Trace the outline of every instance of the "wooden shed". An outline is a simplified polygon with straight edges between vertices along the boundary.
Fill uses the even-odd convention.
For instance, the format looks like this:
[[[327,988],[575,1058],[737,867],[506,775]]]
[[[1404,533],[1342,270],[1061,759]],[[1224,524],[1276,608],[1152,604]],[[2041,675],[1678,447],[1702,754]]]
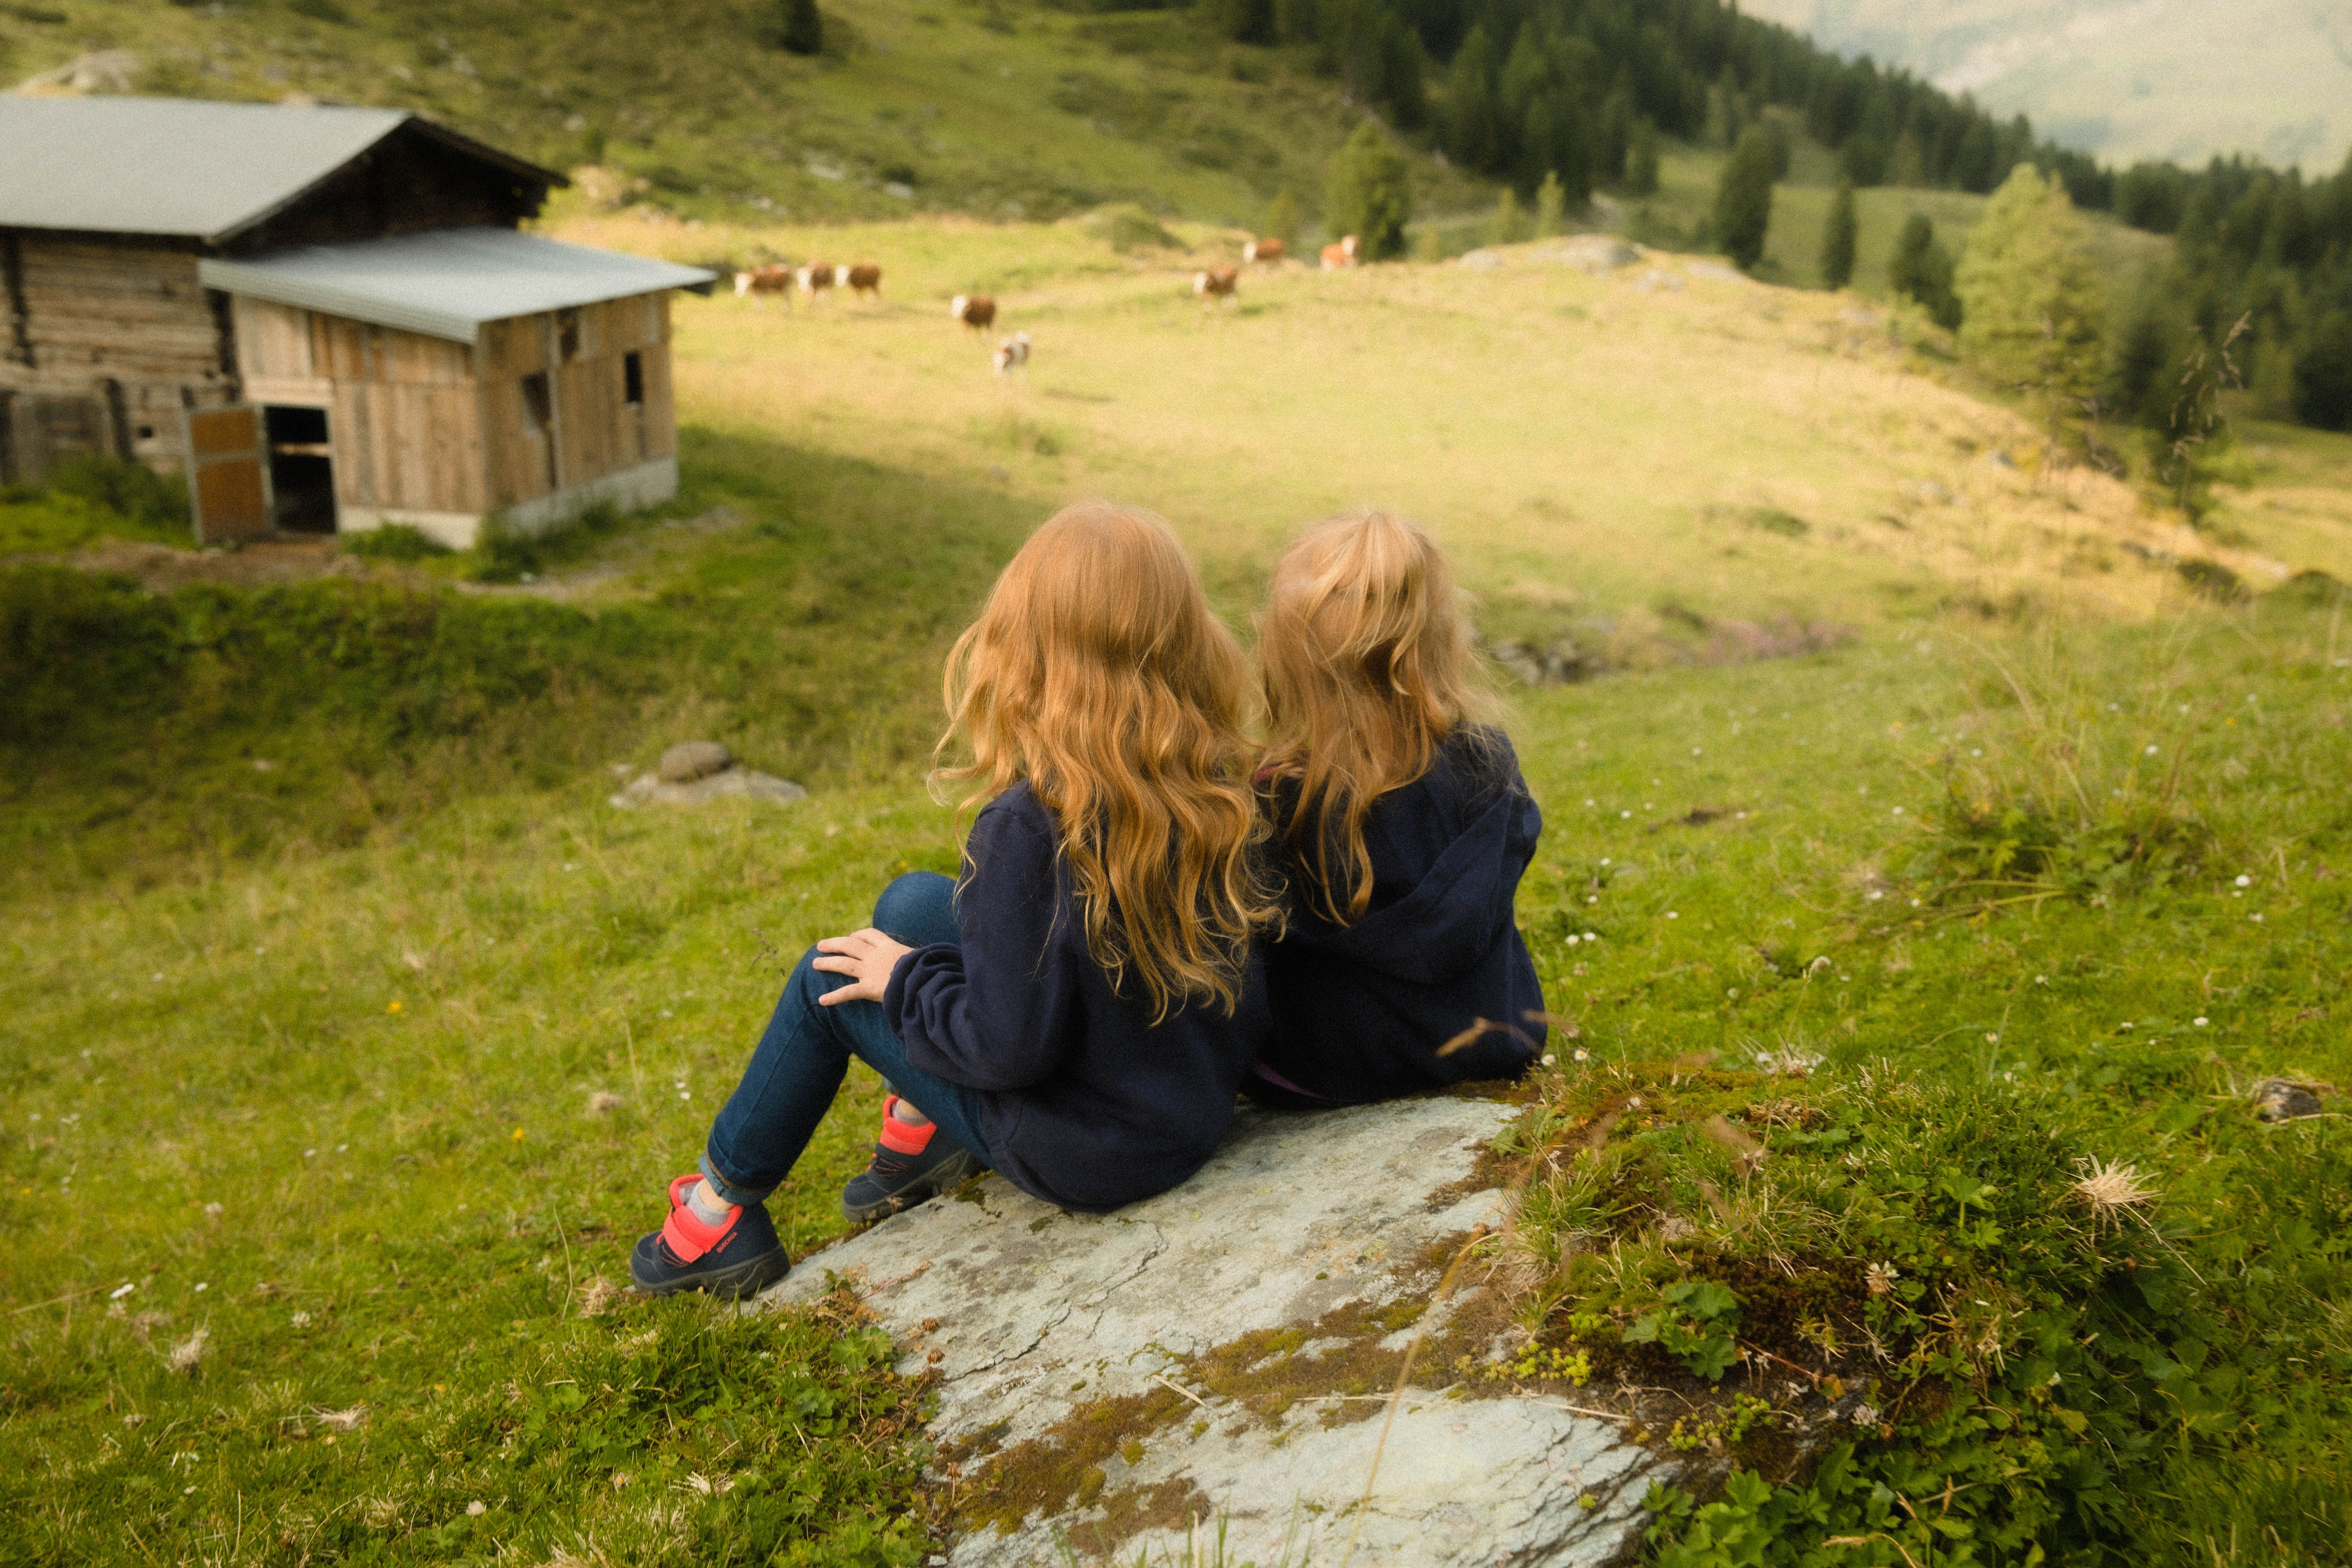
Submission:
[[[462,547],[493,512],[538,527],[605,498],[628,507],[667,498],[677,486],[668,293],[710,283],[709,273],[518,232],[561,177],[402,111],[127,99],[0,99],[0,141],[13,167],[0,185],[0,255],[9,325],[0,368],[0,479],[35,481],[65,452],[100,450],[188,476],[205,540],[359,530],[403,521]]]

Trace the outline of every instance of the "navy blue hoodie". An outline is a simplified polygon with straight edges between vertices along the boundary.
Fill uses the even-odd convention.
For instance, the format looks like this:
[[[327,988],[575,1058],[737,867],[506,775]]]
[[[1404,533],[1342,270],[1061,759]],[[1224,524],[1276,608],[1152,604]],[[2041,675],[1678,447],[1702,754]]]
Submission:
[[[1377,798],[1364,826],[1375,880],[1368,910],[1351,925],[1339,926],[1313,912],[1295,866],[1289,924],[1265,961],[1275,1029],[1261,1063],[1286,1084],[1321,1100],[1359,1104],[1463,1081],[1518,1077],[1538,1052],[1547,1030],[1524,1016],[1544,1006],[1533,964],[1514,921],[1513,903],[1517,884],[1535,850],[1542,821],[1507,738],[1497,730],[1464,728],[1447,739],[1423,777]],[[1497,1031],[1447,1057],[1436,1049],[1480,1018],[1515,1025],[1536,1047]],[[1262,1079],[1250,1085],[1253,1095],[1284,1103],[1312,1102],[1264,1091]],[[1278,810],[1296,798],[1277,791]]]
[[[1254,950],[1234,1016],[1195,1004],[1153,1025],[1151,1002],[1132,978],[1119,995],[1090,955],[1053,818],[1024,782],[991,803],[976,818],[967,842],[968,868],[957,893],[962,944],[922,947],[898,960],[883,997],[886,1014],[915,1066],[981,1093],[982,1130],[996,1168],[1028,1194],[1073,1210],[1107,1211],[1178,1185],[1209,1159],[1227,1129],[1238,1089],[1268,1030],[1263,969]]]

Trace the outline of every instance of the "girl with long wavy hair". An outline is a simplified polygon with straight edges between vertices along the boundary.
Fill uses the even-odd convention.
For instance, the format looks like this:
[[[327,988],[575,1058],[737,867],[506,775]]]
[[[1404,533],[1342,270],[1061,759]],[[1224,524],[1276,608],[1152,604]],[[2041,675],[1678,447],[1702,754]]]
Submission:
[[[1290,893],[1287,923],[1265,959],[1275,1028],[1247,1090],[1257,1100],[1296,1107],[1366,1102],[1463,1080],[1518,1077],[1545,1039],[1540,988],[1512,910],[1517,886],[1533,855],[1542,821],[1504,731],[1476,719],[1485,706],[1467,625],[1443,553],[1418,526],[1376,512],[1330,519],[1306,532],[1277,562],[1257,646],[1269,735],[1257,779]]]
[[[1089,502],[1056,513],[1018,552],[947,660],[948,738],[969,754],[934,777],[966,783],[972,819],[959,880],[914,872],[889,884],[867,929],[819,942],[793,971],[740,1083],[717,1118],[697,1172],[672,1182],[667,1222],[637,1243],[631,1271],[640,1289],[750,1295],[785,1274],[790,1263],[763,1204],[793,1167],[858,1057],[894,1086],[873,1166],[843,1194],[845,1213],[865,1219],[920,1201],[986,1166],[1037,1197],[1071,1209],[1103,1212],[1174,1186],[1204,1163],[1228,1126],[1235,1094],[1267,1032],[1258,934],[1279,916],[1263,872],[1263,837],[1239,716],[1246,673],[1238,645],[1211,614],[1198,579],[1167,525],[1144,512]]]

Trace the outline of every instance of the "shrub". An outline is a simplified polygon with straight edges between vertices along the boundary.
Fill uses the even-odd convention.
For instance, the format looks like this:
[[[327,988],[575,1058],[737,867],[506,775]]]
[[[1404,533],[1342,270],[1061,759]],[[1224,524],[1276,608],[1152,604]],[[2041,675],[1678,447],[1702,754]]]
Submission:
[[[476,559],[470,574],[477,582],[514,583],[539,574],[553,565],[580,558],[599,541],[620,529],[622,519],[617,508],[609,501],[597,501],[574,516],[537,531],[522,530],[502,514],[485,519],[474,551]]]
[[[192,526],[185,482],[159,475],[142,464],[93,453],[75,453],[59,459],[51,468],[46,486],[52,494],[74,497],[130,521],[151,529],[173,530],[185,536]]]
[[[1369,260],[1390,259],[1403,254],[1405,227],[1412,213],[1411,174],[1407,161],[1373,123],[1360,124],[1332,162],[1325,209],[1326,226],[1336,235],[1357,235],[1360,258]]]
[[[398,562],[412,562],[452,554],[451,548],[410,524],[388,524],[379,528],[341,536],[341,548],[347,552],[365,558]]]

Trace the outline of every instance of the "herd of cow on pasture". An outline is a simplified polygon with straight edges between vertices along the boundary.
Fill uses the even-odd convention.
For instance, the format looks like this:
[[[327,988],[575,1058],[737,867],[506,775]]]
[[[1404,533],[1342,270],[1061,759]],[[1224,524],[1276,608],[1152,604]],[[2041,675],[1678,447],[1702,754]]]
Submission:
[[[845,287],[856,297],[871,294],[878,302],[883,273],[879,265],[870,262],[849,265],[814,261],[796,268],[780,261],[734,272],[735,297],[750,299],[756,310],[766,296],[777,296],[789,310],[795,288],[814,304],[828,290]],[[997,313],[997,302],[989,296],[958,294],[950,300],[950,316],[984,340],[991,338]],[[1200,269],[1193,274],[1193,292],[1204,301],[1238,300],[1241,268],[1223,267]],[[991,358],[997,377],[1025,371],[1033,342],[1024,331],[992,341]],[[1242,250],[1244,265],[1280,266],[1287,258],[1287,247],[1278,237],[1247,240]],[[1358,237],[1351,235],[1322,248],[1319,258],[1323,270],[1339,270],[1355,266],[1358,258]]]

